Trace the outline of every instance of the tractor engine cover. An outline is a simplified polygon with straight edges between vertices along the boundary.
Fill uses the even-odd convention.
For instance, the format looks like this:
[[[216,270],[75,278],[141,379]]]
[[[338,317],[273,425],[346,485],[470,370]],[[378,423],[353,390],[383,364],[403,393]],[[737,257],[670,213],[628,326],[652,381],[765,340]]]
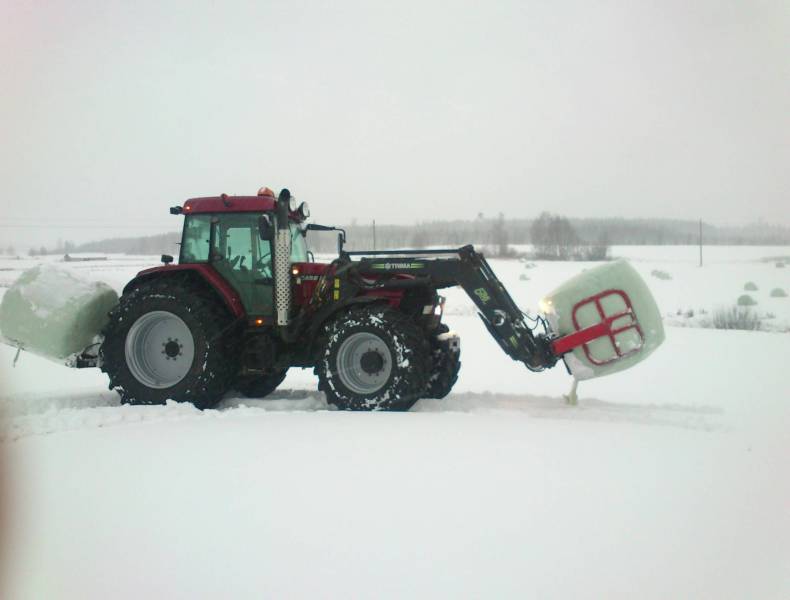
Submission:
[[[566,364],[575,378],[580,380],[603,376],[624,370],[642,361],[664,341],[665,337],[660,311],[647,285],[634,268],[626,260],[618,260],[582,272],[560,286],[541,301],[541,308],[547,319],[553,333],[571,340],[579,332],[597,332],[595,338],[578,345],[563,355]],[[555,342],[555,347],[563,347],[563,338]]]
[[[0,304],[0,334],[12,345],[41,356],[64,363],[93,343],[108,320],[108,314],[118,301],[117,293],[107,284],[85,280],[71,271],[48,264],[42,264],[24,272],[5,293]]]

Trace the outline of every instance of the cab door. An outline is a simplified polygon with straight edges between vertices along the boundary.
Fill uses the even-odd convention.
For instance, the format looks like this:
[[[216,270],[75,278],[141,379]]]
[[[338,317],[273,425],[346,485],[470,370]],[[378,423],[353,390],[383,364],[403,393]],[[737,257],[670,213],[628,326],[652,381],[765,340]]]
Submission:
[[[214,267],[238,292],[248,315],[253,316],[273,316],[273,280],[270,241],[261,240],[258,227],[258,215],[254,213],[226,213],[218,216],[214,226],[214,249],[212,263]]]

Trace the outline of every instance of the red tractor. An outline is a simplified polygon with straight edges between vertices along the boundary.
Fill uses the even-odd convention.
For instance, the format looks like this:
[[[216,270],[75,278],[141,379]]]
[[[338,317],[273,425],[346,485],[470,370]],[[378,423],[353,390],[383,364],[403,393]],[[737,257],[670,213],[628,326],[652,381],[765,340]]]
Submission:
[[[140,272],[124,289],[119,304],[111,311],[98,354],[82,356],[78,366],[100,366],[126,404],[160,404],[170,399],[204,408],[213,407],[230,388],[256,399],[268,395],[282,382],[289,367],[313,368],[329,403],[346,410],[408,410],[419,398],[443,398],[457,381],[460,365],[460,339],[441,322],[444,300],[437,291],[460,284],[476,304],[485,325],[506,353],[536,372],[552,366],[568,351],[608,332],[600,323],[594,335],[576,331],[572,343],[546,332],[534,335],[521,312],[485,260],[472,246],[446,250],[349,252],[344,250],[345,234],[341,229],[306,223],[309,212],[306,203],[296,206],[288,190],[283,189],[277,198],[266,188],[256,196],[194,198],[170,211],[185,216],[178,264],[169,256],[163,256],[164,265]],[[305,240],[310,231],[338,231],[338,257],[329,263],[314,263]]]

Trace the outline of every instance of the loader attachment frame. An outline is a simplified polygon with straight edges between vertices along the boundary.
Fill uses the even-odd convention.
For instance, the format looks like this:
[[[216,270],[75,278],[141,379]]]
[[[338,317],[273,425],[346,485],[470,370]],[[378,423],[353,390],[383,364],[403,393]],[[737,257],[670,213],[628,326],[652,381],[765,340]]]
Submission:
[[[400,286],[402,281],[392,281],[386,275],[410,275],[418,282],[438,289],[457,286],[462,287],[478,309],[481,320],[505,353],[515,360],[523,362],[530,370],[537,371],[554,366],[560,357],[552,348],[552,339],[546,334],[535,335],[525,320],[525,316],[494,272],[482,254],[476,252],[473,246],[469,245],[457,249],[419,250],[354,251],[344,253],[350,258],[358,256],[359,260],[352,263],[361,275],[380,277],[377,287]]]
[[[553,341],[552,348],[555,353],[561,355],[581,346],[590,363],[597,366],[602,366],[642,351],[645,341],[645,335],[635,316],[630,298],[621,290],[609,289],[577,302],[573,309],[572,316],[575,332]],[[591,353],[588,343],[599,338],[608,338],[613,353],[608,360],[600,360]],[[582,329],[579,317],[579,312],[588,305],[593,305],[600,318],[600,322]],[[611,296],[620,297],[625,309],[610,315],[606,314],[602,301]],[[618,342],[616,336],[627,331],[634,331],[638,338],[638,343],[632,345],[630,349],[624,351]]]

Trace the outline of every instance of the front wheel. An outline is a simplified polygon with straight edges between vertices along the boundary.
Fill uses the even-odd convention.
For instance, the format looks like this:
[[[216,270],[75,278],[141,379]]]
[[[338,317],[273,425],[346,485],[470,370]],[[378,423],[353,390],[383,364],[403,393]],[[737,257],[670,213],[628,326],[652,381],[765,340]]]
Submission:
[[[393,309],[380,306],[355,307],[339,316],[326,327],[316,369],[319,380],[319,389],[325,392],[328,402],[344,410],[408,410],[425,391],[428,380],[428,366],[430,362],[430,349],[424,332],[407,316]]]

